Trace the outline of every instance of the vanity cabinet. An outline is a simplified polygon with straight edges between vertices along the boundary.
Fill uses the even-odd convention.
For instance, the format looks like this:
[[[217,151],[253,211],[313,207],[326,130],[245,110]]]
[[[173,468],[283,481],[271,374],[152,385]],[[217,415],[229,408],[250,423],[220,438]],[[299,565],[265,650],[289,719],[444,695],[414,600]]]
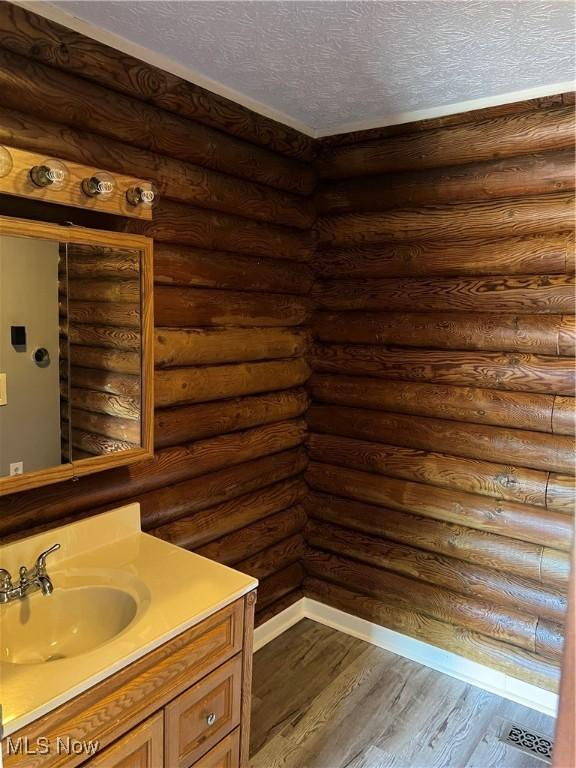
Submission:
[[[85,764],[87,768],[164,768],[164,732],[163,713],[159,712],[139,726],[135,727],[109,747],[99,752],[96,757]]]
[[[74,768],[205,768],[246,768],[248,761],[252,660],[252,641],[256,592],[252,591],[193,627],[178,635],[12,735],[3,742],[4,768]],[[57,661],[53,671],[57,675]],[[36,748],[47,744],[49,748]]]
[[[187,768],[194,765],[207,748],[214,746],[229,732],[240,723],[242,676],[242,656],[236,656],[188,691],[178,697],[165,708],[165,756],[167,765],[171,768]]]

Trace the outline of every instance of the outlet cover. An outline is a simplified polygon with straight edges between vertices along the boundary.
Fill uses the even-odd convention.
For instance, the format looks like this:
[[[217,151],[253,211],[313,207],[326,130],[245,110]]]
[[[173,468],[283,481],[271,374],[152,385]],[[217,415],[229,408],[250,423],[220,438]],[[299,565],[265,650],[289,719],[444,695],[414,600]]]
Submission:
[[[0,406],[7,405],[7,382],[6,384],[7,377],[7,373],[0,373]]]
[[[14,476],[23,474],[23,461],[11,463],[10,462],[9,469],[10,476]]]

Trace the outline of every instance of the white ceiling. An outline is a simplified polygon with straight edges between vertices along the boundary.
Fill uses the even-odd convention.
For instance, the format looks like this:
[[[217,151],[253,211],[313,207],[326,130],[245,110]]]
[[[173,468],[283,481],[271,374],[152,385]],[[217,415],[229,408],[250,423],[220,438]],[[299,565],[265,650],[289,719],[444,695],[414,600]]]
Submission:
[[[193,0],[178,3],[167,0],[60,0],[40,3],[35,10],[151,62],[315,136],[406,121],[553,93],[569,88],[575,72],[574,5],[571,0]]]

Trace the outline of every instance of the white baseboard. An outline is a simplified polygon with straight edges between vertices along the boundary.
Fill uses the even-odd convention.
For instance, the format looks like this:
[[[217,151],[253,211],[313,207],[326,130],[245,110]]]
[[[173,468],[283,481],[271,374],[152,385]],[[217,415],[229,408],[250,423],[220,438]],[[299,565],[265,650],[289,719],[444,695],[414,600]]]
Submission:
[[[482,689],[550,716],[556,717],[558,702],[558,695],[517,679],[509,675],[419,640],[354,616],[309,598],[303,598],[255,630],[254,649],[258,650],[302,619],[307,618],[367,642]]]
[[[276,615],[259,627],[255,629],[254,636],[254,653],[261,648],[301,620],[305,618],[304,610],[305,600],[302,598]]]

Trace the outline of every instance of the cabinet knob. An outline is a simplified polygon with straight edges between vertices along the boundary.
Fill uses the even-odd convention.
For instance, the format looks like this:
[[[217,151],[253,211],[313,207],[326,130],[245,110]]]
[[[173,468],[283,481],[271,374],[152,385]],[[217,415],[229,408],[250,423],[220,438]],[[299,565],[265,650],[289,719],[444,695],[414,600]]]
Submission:
[[[212,726],[216,722],[217,718],[216,714],[212,712],[208,714],[207,718],[207,722],[208,726]]]

